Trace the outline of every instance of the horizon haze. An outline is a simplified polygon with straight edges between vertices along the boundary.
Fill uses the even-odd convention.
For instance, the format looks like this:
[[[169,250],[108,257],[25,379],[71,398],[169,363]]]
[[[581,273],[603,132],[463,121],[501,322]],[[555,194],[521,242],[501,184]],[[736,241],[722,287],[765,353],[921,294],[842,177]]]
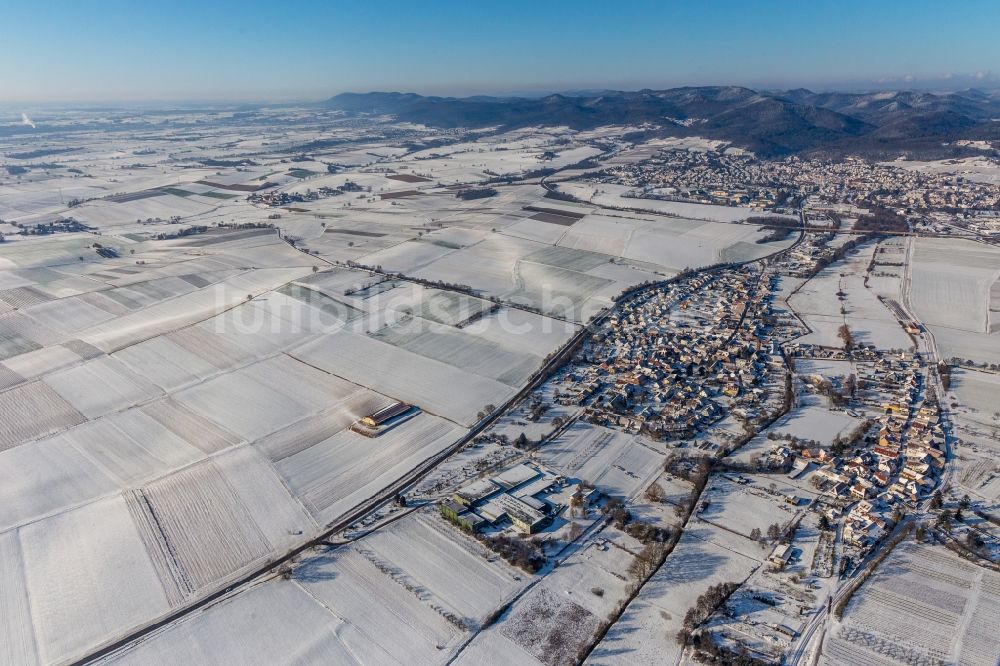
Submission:
[[[386,90],[448,96],[527,94],[597,89],[632,90],[693,85],[740,85],[760,89],[810,88],[814,90],[947,89],[997,85],[1000,47],[992,32],[1000,20],[1000,5],[988,2],[964,3],[960,13],[936,2],[892,3],[743,3],[728,1],[704,4],[639,2],[622,6],[591,2],[545,6],[517,1],[487,15],[463,3],[445,2],[419,8],[400,2],[381,3],[377,8],[304,1],[292,12],[277,12],[265,2],[176,3],[138,6],[122,2],[101,2],[93,6],[58,1],[7,7],[0,51],[0,89],[5,103],[238,102],[316,101],[340,92]]]

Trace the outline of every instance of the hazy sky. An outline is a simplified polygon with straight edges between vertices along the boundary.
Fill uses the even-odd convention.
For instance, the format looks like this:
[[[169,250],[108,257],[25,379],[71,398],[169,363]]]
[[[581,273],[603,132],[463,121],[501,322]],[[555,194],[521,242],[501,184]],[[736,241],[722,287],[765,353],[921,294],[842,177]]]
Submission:
[[[5,0],[0,7],[0,101],[250,100],[321,99],[339,91],[401,90],[438,94],[496,93],[609,87],[629,89],[695,84],[738,84],[761,87],[868,88],[915,85],[964,87],[979,80],[996,85],[1000,64],[1000,0],[972,1],[756,1],[688,0],[684,2],[548,2],[544,0],[487,2],[298,1],[110,1],[58,2]]]

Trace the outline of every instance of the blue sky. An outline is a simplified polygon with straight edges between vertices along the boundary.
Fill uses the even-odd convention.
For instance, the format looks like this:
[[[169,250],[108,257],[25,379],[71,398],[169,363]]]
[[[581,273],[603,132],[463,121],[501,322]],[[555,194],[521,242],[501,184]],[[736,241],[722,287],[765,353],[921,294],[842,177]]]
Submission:
[[[1000,1],[926,2],[725,1],[651,2],[474,2],[311,2],[203,1],[61,2],[0,2],[0,102],[38,101],[249,100],[320,99],[340,91],[403,90],[434,94],[466,94],[610,88],[630,89],[695,84],[738,84],[761,87],[863,88],[923,86],[962,87],[980,81],[997,86],[1000,69]]]

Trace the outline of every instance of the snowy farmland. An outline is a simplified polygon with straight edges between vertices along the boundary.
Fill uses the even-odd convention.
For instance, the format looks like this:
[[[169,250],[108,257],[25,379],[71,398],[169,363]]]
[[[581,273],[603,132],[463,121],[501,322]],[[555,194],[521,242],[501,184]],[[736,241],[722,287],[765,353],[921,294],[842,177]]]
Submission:
[[[377,373],[342,365],[305,362],[285,351],[329,350],[328,327],[366,314],[383,321],[379,303],[342,295],[365,276],[353,271],[312,272],[312,260],[270,237],[219,233],[203,244],[174,241],[136,243],[136,259],[73,264],[57,250],[36,257],[48,266],[0,271],[5,291],[0,394],[0,536],[4,549],[33,555],[6,559],[3,570],[5,648],[15,663],[68,661],[123,632],[200,596],[308,538],[456,442],[486,403],[501,404],[575,328],[520,310],[487,313],[487,302],[449,291],[412,286],[410,300],[430,328],[423,336],[398,327],[339,331],[336,346],[354,364],[365,360],[368,345],[396,352],[367,356],[383,364]],[[347,430],[353,422],[401,397],[421,407],[422,413],[373,440]],[[460,594],[450,595],[457,608],[481,619],[493,606],[462,608]],[[319,288],[332,289],[343,300],[329,306]],[[450,622],[437,615],[443,636],[455,633]],[[427,389],[412,381],[425,363]],[[357,349],[340,349],[344,341],[355,341]],[[455,326],[478,316],[475,326]],[[74,602],[60,609],[60,597]]]
[[[734,207],[639,198],[625,195],[633,191],[626,186],[602,183],[598,185],[587,183],[561,183],[558,188],[562,191],[584,201],[603,205],[611,208],[640,210],[663,213],[681,218],[722,222],[734,222],[743,221],[756,213],[752,208]]]
[[[419,404],[424,410],[461,424],[470,425],[476,420],[476,414],[487,404],[500,404],[513,393],[510,387],[499,382],[424,356],[419,355],[370,337],[346,331],[340,331],[324,337],[292,352],[295,358],[359,385],[365,386],[377,392],[414,404]],[[405,374],[398,370],[404,367],[408,369]]]
[[[907,544],[898,547],[880,569],[854,596],[845,611],[843,622],[827,637],[820,663],[835,665],[869,663],[960,663],[981,666],[996,664],[1000,658],[1000,644],[996,639],[1000,629],[1000,575],[965,562],[942,547]]]
[[[966,240],[942,239],[915,239],[914,244],[912,274],[909,297],[915,312],[934,332],[942,357],[949,358],[954,356],[992,363],[1000,361],[1000,286],[1000,249]]]
[[[273,654],[280,661],[298,654],[301,658],[348,659],[352,663],[444,664],[485,620],[526,585],[514,569],[495,558],[486,559],[486,551],[473,539],[461,535],[430,512],[418,511],[347,547],[304,558],[286,577],[277,577],[209,608],[109,660],[126,663],[147,663],[178,651],[195,656],[212,656],[229,661],[235,653],[255,662],[261,654]],[[294,623],[273,625],[268,618],[280,608],[283,618],[296,618]],[[223,646],[234,652],[220,652]]]

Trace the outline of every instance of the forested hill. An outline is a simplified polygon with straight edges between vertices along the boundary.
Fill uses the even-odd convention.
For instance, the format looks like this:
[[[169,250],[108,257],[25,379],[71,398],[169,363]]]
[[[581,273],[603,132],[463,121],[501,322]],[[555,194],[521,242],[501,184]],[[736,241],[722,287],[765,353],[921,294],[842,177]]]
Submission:
[[[604,125],[652,125],[665,135],[695,135],[727,140],[766,156],[806,153],[853,153],[886,158],[905,153],[911,156],[940,157],[971,153],[966,141],[1000,141],[1000,94],[972,90],[943,94],[921,92],[817,93],[803,89],[778,92],[761,92],[741,87],[687,87],[664,90],[610,91],[588,96],[554,95],[539,98],[505,97],[436,97],[394,92],[344,93],[326,100],[322,106],[355,114],[392,115],[399,120],[443,128],[496,126],[505,129],[539,125],[587,129]]]

